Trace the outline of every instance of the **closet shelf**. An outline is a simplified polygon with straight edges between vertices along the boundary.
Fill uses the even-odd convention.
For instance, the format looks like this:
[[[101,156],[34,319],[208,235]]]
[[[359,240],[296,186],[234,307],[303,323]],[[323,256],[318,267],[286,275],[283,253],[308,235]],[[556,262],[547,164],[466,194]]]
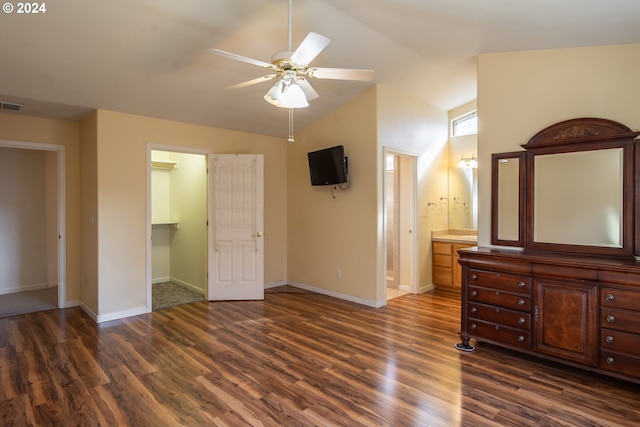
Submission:
[[[152,226],[171,226],[175,228],[175,229],[179,229],[179,221],[173,220],[158,220],[152,222]]]
[[[173,170],[178,168],[178,164],[174,162],[158,161],[152,161],[151,163],[151,167],[155,169],[169,170]]]

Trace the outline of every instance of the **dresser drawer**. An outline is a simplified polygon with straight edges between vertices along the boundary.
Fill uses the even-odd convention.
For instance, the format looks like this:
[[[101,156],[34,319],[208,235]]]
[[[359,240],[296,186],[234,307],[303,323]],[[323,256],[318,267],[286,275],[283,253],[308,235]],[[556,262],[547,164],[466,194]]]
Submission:
[[[624,310],[618,310],[607,308],[600,308],[600,327],[631,333],[640,334],[640,312],[635,312]]]
[[[600,335],[600,344],[601,348],[617,352],[633,354],[640,357],[640,334],[634,334],[602,328]]]
[[[527,296],[512,294],[500,290],[470,286],[468,288],[468,298],[469,302],[479,302],[522,311],[530,311],[531,307],[530,298]]]
[[[488,305],[476,303],[469,303],[468,312],[469,319],[470,318],[501,324],[515,328],[529,330],[531,317],[530,314]]]
[[[474,286],[480,286],[488,288],[492,288],[510,292],[530,294],[531,290],[531,278],[523,276],[480,270],[470,269],[468,274],[469,276],[469,285]]]
[[[600,357],[600,368],[606,370],[629,375],[635,377],[640,377],[640,357],[613,352],[606,350],[601,350]]]
[[[601,306],[608,307],[640,311],[640,292],[611,288],[601,287],[600,292],[600,302]]]
[[[505,326],[473,319],[469,319],[467,323],[467,329],[472,336],[512,346],[528,349],[531,347],[531,341],[529,332]]]

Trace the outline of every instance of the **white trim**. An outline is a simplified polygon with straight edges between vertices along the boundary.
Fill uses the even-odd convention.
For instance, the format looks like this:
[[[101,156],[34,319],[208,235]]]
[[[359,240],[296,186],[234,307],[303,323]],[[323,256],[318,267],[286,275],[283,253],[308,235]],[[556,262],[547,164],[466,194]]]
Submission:
[[[0,147],[9,148],[25,149],[56,152],[57,156],[57,188],[58,238],[58,308],[67,308],[69,303],[66,300],[66,199],[66,165],[65,161],[66,153],[64,145],[24,141],[6,140],[0,140]]]
[[[45,282],[40,283],[25,285],[20,285],[8,288],[0,289],[0,295],[12,294],[13,293],[31,291],[35,290],[46,289],[55,286],[54,284],[51,285]]]
[[[97,323],[97,319],[98,317],[96,313],[88,306],[82,301],[80,301],[79,304],[80,308],[93,320]]]
[[[418,291],[418,293],[423,293],[432,291],[436,289],[436,288],[434,284],[427,284],[429,285],[425,285],[419,286]]]
[[[386,305],[386,300],[381,301],[377,301],[365,299],[342,293],[329,290],[323,288],[319,288],[314,286],[292,281],[288,281],[287,284],[291,286],[320,294],[325,295],[352,302],[371,307],[378,308],[382,307]]]
[[[281,280],[281,281],[265,283],[264,285],[264,289],[268,289],[286,285],[289,283],[285,280]]]
[[[94,319],[96,323],[101,323],[139,315],[143,314],[147,314],[146,307],[143,306],[133,309],[117,312],[97,315]],[[93,312],[91,312],[94,316]]]

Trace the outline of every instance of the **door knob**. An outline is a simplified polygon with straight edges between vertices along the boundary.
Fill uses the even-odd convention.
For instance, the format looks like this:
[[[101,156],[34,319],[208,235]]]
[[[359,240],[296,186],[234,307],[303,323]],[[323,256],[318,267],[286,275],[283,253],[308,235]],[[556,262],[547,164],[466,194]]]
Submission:
[[[256,235],[258,237],[262,237],[264,233],[260,232],[257,232]]]

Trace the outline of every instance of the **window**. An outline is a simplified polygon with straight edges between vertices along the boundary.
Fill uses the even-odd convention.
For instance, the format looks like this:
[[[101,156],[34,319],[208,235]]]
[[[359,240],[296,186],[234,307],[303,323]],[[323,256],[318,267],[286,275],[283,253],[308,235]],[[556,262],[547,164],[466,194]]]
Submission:
[[[477,134],[478,130],[477,110],[452,120],[452,136],[461,136],[466,135]]]

